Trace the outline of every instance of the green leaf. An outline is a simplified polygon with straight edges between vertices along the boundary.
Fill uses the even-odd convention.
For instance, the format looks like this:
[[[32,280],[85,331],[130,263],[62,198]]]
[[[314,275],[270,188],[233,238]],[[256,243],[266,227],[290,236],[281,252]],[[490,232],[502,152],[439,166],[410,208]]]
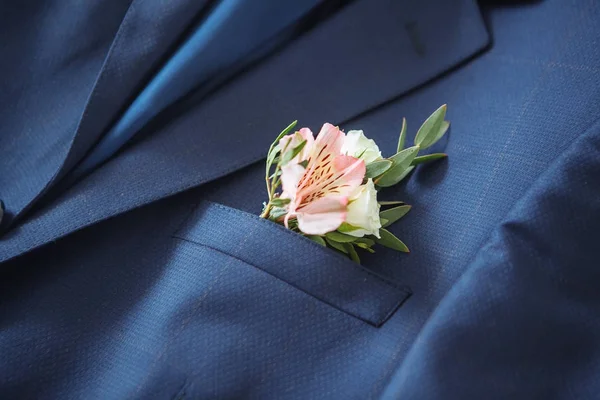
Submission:
[[[348,235],[335,231],[327,233],[326,233],[325,237],[336,242],[341,243],[347,243],[355,241],[357,238],[353,236]]]
[[[397,153],[388,159],[393,162],[392,169],[400,166],[404,168],[408,167],[416,156],[420,150],[418,146],[412,146]]]
[[[270,178],[271,180],[276,177],[278,177],[282,175],[282,173],[281,169],[278,169],[278,170],[274,172],[274,173],[269,176],[269,180]]]
[[[326,237],[325,238],[325,239],[328,245],[337,250],[345,254],[348,254],[348,252],[346,248],[343,243],[339,243],[332,240]]]
[[[377,179],[375,180],[375,184],[381,187],[387,187],[395,185],[403,179],[407,174],[405,171],[410,168],[412,162],[416,156],[419,150],[418,145],[402,150],[402,151],[389,158],[394,164],[390,169]]]
[[[272,164],[280,150],[280,148],[279,144],[278,144],[274,146],[270,151],[267,158],[267,163]]]
[[[287,210],[285,208],[279,207],[273,207],[270,211],[268,216],[270,220],[275,221],[286,214],[287,214]]]
[[[298,121],[296,120],[289,125],[281,132],[270,146],[269,151],[267,155],[267,160],[265,164],[265,176],[267,181],[269,180],[270,171],[273,163],[277,155],[280,151],[279,146],[279,140],[293,129],[296,125]],[[271,183],[267,182],[267,190],[270,192],[270,184]],[[268,194],[271,196],[271,193]]]
[[[267,156],[266,165],[266,175],[269,175],[270,172],[273,164],[275,161],[278,155],[280,150],[280,146],[278,144],[274,146],[272,145]]]
[[[372,253],[376,252],[371,248],[375,243],[375,241],[366,237],[361,237],[363,238],[357,238],[355,242],[353,243],[355,246],[368,251],[368,252]]]
[[[444,104],[430,115],[425,121],[419,129],[414,140],[415,145],[425,149],[429,147],[442,137],[439,135],[443,125],[445,116],[446,114],[447,106]]]
[[[298,121],[296,120],[286,127],[276,138],[271,145],[269,151],[267,155],[267,160],[266,164],[267,174],[268,176],[268,171],[270,170],[271,166],[274,161],[276,156],[280,151],[279,140],[284,136],[294,129]]]
[[[288,221],[288,226],[290,230],[295,231],[298,227],[298,223],[296,219],[292,219]]]
[[[359,257],[353,245],[354,244],[346,243],[344,245],[351,259],[359,264],[361,262]]]
[[[382,225],[383,226],[388,223],[388,220],[383,218],[380,218],[380,222]]]
[[[356,246],[367,251],[371,253],[375,253],[375,252],[371,247],[366,244],[357,242],[358,243],[355,243]]]
[[[386,172],[393,165],[392,161],[386,160],[377,160],[379,161],[374,161],[370,163],[366,166],[366,178],[374,178]]]
[[[406,204],[402,201],[378,201],[379,205],[383,206],[392,205],[401,205]]]
[[[443,121],[441,125],[440,129],[437,135],[434,139],[430,146],[434,144],[438,141],[445,135],[448,130],[450,126],[450,122],[448,121]]]
[[[406,119],[404,118],[403,117],[401,130],[399,138],[397,152],[399,152],[403,150],[405,145],[407,128]]]
[[[337,230],[339,232],[343,233],[350,232],[356,230],[361,228],[352,225],[345,222],[343,222]]]
[[[288,151],[282,156],[281,165],[282,166],[286,165],[288,163],[295,157],[300,153],[305,146],[307,142],[306,140],[303,140],[300,144],[292,149],[292,150]]]
[[[271,203],[274,207],[282,207],[290,203],[291,200],[288,198],[276,198],[272,200]]]
[[[382,221],[382,227],[387,227],[401,218],[411,209],[411,205],[404,205],[396,207],[380,212],[379,217],[380,215],[380,220],[385,218],[386,222],[385,225]]]
[[[294,121],[283,130],[277,137],[273,143],[273,144],[277,144],[282,137],[286,135],[293,130],[296,125],[298,121]]]
[[[412,172],[415,167],[414,166],[410,166],[405,170],[403,174],[401,174],[398,178],[398,183],[400,182],[407,176]]]
[[[412,162],[413,167],[414,166],[425,163],[431,162],[448,157],[446,153],[432,153],[434,154],[430,154],[422,156],[415,157]]]
[[[304,168],[306,168],[308,164],[308,160],[305,160],[299,163],[299,165],[300,165]]]
[[[307,235],[306,237],[315,242],[323,246],[326,246],[326,242],[325,241],[321,236],[313,235]]]
[[[355,244],[363,244],[369,247],[373,246],[375,243],[375,241],[371,239],[364,237],[362,238],[357,238],[357,241],[356,239]]]
[[[376,240],[376,242],[384,246],[398,251],[405,252],[409,252],[408,247],[399,239],[386,229],[380,229],[380,234],[381,238]]]

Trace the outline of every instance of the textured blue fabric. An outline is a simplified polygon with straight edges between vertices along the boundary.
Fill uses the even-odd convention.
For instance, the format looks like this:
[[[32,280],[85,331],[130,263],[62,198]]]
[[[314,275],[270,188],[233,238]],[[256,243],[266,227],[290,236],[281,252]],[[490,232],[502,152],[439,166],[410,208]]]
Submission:
[[[206,19],[201,21],[191,36],[157,73],[111,129],[103,136],[101,141],[73,172],[71,179],[76,179],[110,157],[153,117],[188,91],[216,74],[221,70],[226,69],[245,57],[253,50],[276,35],[282,30],[318,4],[321,0],[298,0],[291,2],[283,2],[279,0],[263,0],[259,2],[244,0],[223,0],[212,10]],[[278,43],[270,41],[272,47]],[[279,36],[279,40],[286,39]]]
[[[12,3],[3,7],[0,37],[12,39],[3,41],[0,69],[1,77],[0,118],[2,122],[0,134],[0,195],[6,207],[6,213],[2,222],[4,229],[29,209],[67,172],[77,163],[100,137],[158,66],[184,33],[186,29],[208,4],[206,0],[133,0],[129,3],[119,0],[112,2],[93,0],[83,6],[77,1],[64,1],[53,3],[35,1]]]
[[[332,17],[205,100],[191,98],[147,127],[146,136],[50,202],[41,201],[39,210],[12,227],[0,240],[0,394],[6,398],[176,398],[345,399],[596,398],[600,392],[598,354],[600,343],[597,243],[600,190],[600,48],[600,5],[597,1],[569,2],[558,0],[482,8],[494,42],[489,49],[467,63],[456,65],[488,43],[474,2],[409,2],[362,0],[349,4]],[[347,129],[363,129],[385,149],[393,149],[402,117],[408,117],[411,141],[419,122],[442,102],[449,103],[450,136],[431,151],[448,151],[449,160],[417,169],[406,185],[383,192],[385,198],[401,198],[415,206],[392,230],[412,248],[410,256],[383,249],[364,259],[365,268],[399,287],[409,286],[414,293],[378,328],[360,316],[387,309],[389,293],[368,278],[362,283],[354,272],[339,273],[343,261],[300,237],[282,233],[279,244],[268,240],[278,229],[237,210],[258,214],[264,196],[262,163],[254,163],[277,130],[295,116],[315,130],[327,118]],[[347,69],[325,62],[301,63],[332,51]],[[415,44],[415,18],[418,33],[426,20],[433,29]],[[364,287],[364,297],[344,292],[346,286]],[[244,238],[235,228],[254,230],[253,238]],[[376,110],[370,107],[404,93]],[[438,16],[424,13],[437,7],[444,12]],[[287,260],[284,268],[276,270],[276,260]],[[305,264],[305,272],[290,269]],[[293,72],[297,80],[282,79]],[[362,26],[362,34],[348,28]]]
[[[351,3],[324,23],[319,25],[255,68],[242,75],[210,97],[190,98],[188,104],[182,104],[149,125],[142,141],[86,178],[53,206],[44,208],[18,228],[3,235],[0,252],[0,261],[13,257],[96,222],[161,198],[214,180],[263,158],[266,150],[278,132],[296,118],[312,126],[327,120],[333,122],[345,120],[431,79],[472,55],[487,44],[488,38],[475,4],[470,0],[456,0],[438,5],[435,13],[426,12],[433,6],[427,2],[378,0]],[[435,32],[425,29],[432,21],[439,26],[449,18],[457,23],[455,34],[442,43]],[[407,24],[421,26],[421,45],[425,44],[430,51],[424,54],[417,52],[413,41],[406,28]],[[187,110],[194,110],[185,118],[177,118]],[[353,50],[363,55],[357,59]],[[115,196],[120,201],[106,201]],[[359,81],[355,76],[368,76]],[[360,31],[350,28],[361,25]]]
[[[306,263],[306,259],[297,255],[320,252],[319,245],[309,240],[295,240],[298,236],[284,228],[251,214],[212,203],[202,203],[188,219],[183,227],[175,233],[173,237],[215,250],[244,261],[313,296],[335,307],[375,326],[382,325],[408,297],[411,293],[408,289],[400,287],[341,256],[331,252],[325,252],[323,260],[313,263]],[[270,254],[255,251],[265,245],[272,246],[276,243],[277,251]],[[286,241],[290,236],[295,239]]]
[[[0,17],[0,77],[0,172],[0,196],[6,208],[4,225],[15,215],[23,211],[54,176],[62,163],[92,87],[128,6],[128,2],[120,0],[110,1],[93,1],[75,13],[71,11],[78,6],[75,1],[64,1],[52,3],[40,2],[3,2]]]
[[[600,273],[597,247],[600,222],[600,120],[562,153],[511,209],[437,308],[401,367],[392,378],[384,398],[480,398],[485,387],[490,391],[484,396],[489,399],[536,398],[592,399],[600,393],[598,374],[600,370],[600,294],[597,289]],[[479,381],[475,383],[464,377],[474,377]]]

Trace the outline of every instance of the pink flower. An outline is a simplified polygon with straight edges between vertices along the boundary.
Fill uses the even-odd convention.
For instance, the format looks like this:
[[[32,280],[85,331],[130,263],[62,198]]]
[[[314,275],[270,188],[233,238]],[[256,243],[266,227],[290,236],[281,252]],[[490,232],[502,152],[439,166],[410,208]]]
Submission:
[[[306,127],[294,135],[300,134],[308,142],[303,150],[293,161],[282,167],[282,180],[283,192],[281,197],[290,199],[285,220],[286,227],[290,218],[297,218],[299,230],[306,234],[321,235],[335,230],[345,221],[347,212],[348,198],[363,181],[366,170],[364,161],[351,156],[340,154],[346,136],[338,128],[326,122],[321,129],[316,139],[312,142],[312,132]],[[299,143],[302,139],[293,137],[288,139],[283,137],[279,145],[283,148],[291,140],[293,145]],[[306,161],[306,168],[301,165],[302,161]]]

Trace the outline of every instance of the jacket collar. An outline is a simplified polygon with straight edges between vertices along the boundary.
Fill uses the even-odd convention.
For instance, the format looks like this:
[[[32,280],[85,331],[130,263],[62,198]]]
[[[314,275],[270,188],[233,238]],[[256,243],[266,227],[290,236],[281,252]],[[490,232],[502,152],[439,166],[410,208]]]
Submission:
[[[276,134],[292,120],[298,119],[302,125],[317,128],[325,121],[339,124],[423,84],[469,58],[487,46],[489,40],[474,0],[431,0],[419,2],[390,0],[362,0],[350,4],[329,19],[197,104],[190,98],[191,106],[179,106],[164,114],[164,124],[159,120],[147,127],[146,137],[123,152],[64,193],[0,240],[0,261],[6,260],[105,219],[151,202],[222,177],[261,159]]]
[[[73,61],[68,67],[72,69],[69,75],[88,74],[93,65],[101,65],[82,109],[72,107],[74,113],[81,113],[72,116],[73,123],[54,127],[47,122],[39,122],[45,126],[24,133],[27,137],[17,138],[25,148],[25,154],[13,154],[13,160],[4,164],[12,169],[7,173],[0,168],[0,175],[6,175],[11,179],[0,179],[0,194],[6,206],[6,213],[2,226],[6,229],[20,218],[68,171],[80,160],[99,138],[116,116],[126,105],[149,77],[189,25],[202,14],[202,10],[207,6],[208,0],[180,0],[173,2],[157,0],[133,0],[124,14],[102,64],[95,64],[94,59],[99,53],[90,51],[71,56],[78,59],[77,63]],[[83,26],[78,35],[94,35],[88,42],[97,42],[108,35],[106,26],[111,26],[107,23],[92,28]],[[82,13],[94,13],[93,6],[78,11]],[[54,138],[55,142],[52,148],[48,137]],[[112,17],[116,10],[107,11]],[[59,103],[65,99],[53,99]],[[54,49],[53,43],[47,48]]]

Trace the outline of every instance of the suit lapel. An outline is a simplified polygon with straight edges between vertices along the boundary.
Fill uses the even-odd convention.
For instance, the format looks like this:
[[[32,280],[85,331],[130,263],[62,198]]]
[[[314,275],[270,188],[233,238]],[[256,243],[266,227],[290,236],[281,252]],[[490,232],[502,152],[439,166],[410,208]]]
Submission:
[[[35,161],[38,175],[43,174],[45,178],[33,185],[15,185],[15,181],[26,181],[32,174],[30,166],[17,166],[16,171],[22,171],[25,176],[15,177],[8,182],[6,187],[0,186],[9,217],[5,219],[4,224],[12,223],[30,209],[34,204],[48,189],[80,160],[140,88],[165,55],[177,41],[185,29],[207,4],[208,0],[182,0],[172,1],[150,0],[133,0],[124,16],[94,83],[75,129],[64,134],[72,138],[63,140],[67,146],[52,149],[51,153],[60,152],[56,158],[53,154],[52,163],[47,157],[39,156]],[[39,139],[35,146],[42,145],[46,141]],[[48,149],[39,149],[44,153]]]
[[[481,50],[488,44],[488,38],[476,5],[472,0],[431,0],[419,2],[390,0],[361,0],[346,6],[331,18],[192,107],[176,107],[162,116],[164,124],[159,120],[146,128],[146,138],[128,149],[66,192],[0,241],[0,261],[11,258],[89,225],[156,200],[211,181],[261,159],[268,145],[280,129],[295,119],[316,129],[325,121],[340,123],[381,104],[430,80]]]
[[[132,99],[159,66],[166,55],[171,52],[193,21],[207,5],[210,0],[179,0],[175,1],[147,0],[134,0],[116,36],[89,100],[73,140],[72,146],[58,174],[58,179],[77,163],[106,130],[118,114]]]

